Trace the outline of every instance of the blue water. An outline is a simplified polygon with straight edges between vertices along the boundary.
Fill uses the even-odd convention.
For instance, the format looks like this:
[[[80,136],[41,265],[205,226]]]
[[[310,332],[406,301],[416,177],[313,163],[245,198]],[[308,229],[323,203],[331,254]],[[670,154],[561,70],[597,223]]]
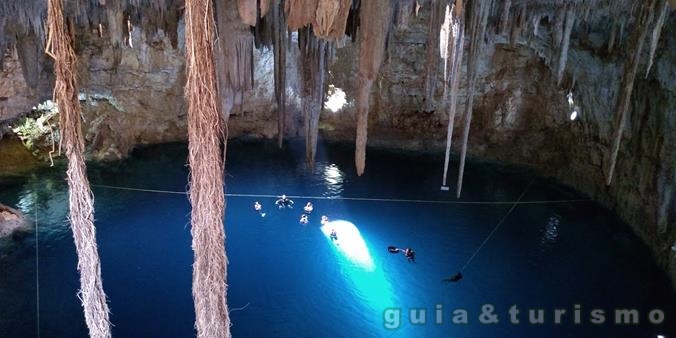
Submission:
[[[295,198],[295,209],[277,210],[272,197],[228,197],[225,220],[228,267],[228,298],[235,337],[651,337],[676,335],[674,316],[676,297],[665,274],[656,267],[647,249],[626,225],[597,203],[587,201],[517,205],[464,271],[464,279],[455,284],[440,281],[460,269],[512,206],[508,203],[463,204],[339,199],[347,197],[441,201],[455,201],[454,192],[439,191],[442,157],[369,150],[366,175],[355,176],[351,146],[320,145],[316,169],[305,168],[302,144],[293,142],[280,151],[266,142],[231,142],[228,148],[226,191],[231,194],[315,196],[327,199]],[[114,337],[194,337],[194,316],[191,289],[192,258],[188,200],[185,195],[121,190],[94,186],[97,233],[105,291],[109,297]],[[37,171],[25,177],[0,179],[0,200],[38,218],[38,255],[34,229],[0,242],[0,337],[36,337],[39,329],[41,337],[87,337],[87,331],[76,292],[79,286],[74,245],[66,220],[67,190],[62,167]],[[90,166],[91,184],[185,192],[187,179],[185,144],[151,146],[135,151],[128,160],[106,166]],[[578,193],[521,169],[469,162],[461,201],[502,202],[515,201],[527,188],[522,201],[586,199]],[[639,325],[615,325],[613,311],[617,308],[637,308]],[[417,263],[408,263],[403,255],[387,253],[387,245],[415,248]],[[492,304],[500,322],[484,325],[478,320],[485,304]],[[307,226],[298,223],[302,205],[310,199],[316,207]],[[408,310],[426,308],[426,324],[411,324]],[[648,314],[652,309],[661,309],[667,317],[661,325],[650,324]],[[545,324],[528,324],[530,310],[543,309]],[[600,325],[590,324],[592,309],[605,310],[606,322]],[[454,309],[466,309],[468,324],[453,324]],[[520,324],[510,324],[509,307],[518,306]],[[252,210],[254,200],[262,201],[267,217],[261,217]],[[566,309],[560,324],[554,324],[554,309]],[[329,227],[338,230],[337,244],[328,239]],[[318,220],[324,213],[333,222],[322,228]],[[580,324],[574,324],[575,304],[580,304]],[[39,275],[36,280],[36,256],[39,262]],[[438,308],[443,322],[436,324]],[[39,285],[39,321],[38,314],[37,281]]]

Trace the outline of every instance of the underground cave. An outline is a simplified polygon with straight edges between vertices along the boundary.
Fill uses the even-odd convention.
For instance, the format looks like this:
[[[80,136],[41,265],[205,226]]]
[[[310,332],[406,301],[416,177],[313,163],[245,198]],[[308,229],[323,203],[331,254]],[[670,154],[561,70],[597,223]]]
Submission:
[[[676,133],[676,22],[671,0],[5,0],[0,8],[0,337],[582,337],[676,337]]]

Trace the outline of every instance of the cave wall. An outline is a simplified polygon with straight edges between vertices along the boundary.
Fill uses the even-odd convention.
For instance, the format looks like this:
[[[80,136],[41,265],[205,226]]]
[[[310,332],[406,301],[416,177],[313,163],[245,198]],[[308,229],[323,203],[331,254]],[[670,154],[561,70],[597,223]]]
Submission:
[[[663,31],[654,65],[648,77],[644,79],[645,65],[641,63],[613,184],[606,188],[604,181],[614,124],[614,105],[618,96],[627,46],[621,42],[608,52],[608,25],[577,25],[572,33],[567,67],[561,85],[557,85],[556,60],[547,50],[543,37],[551,33],[545,23],[536,33],[524,32],[513,41],[497,32],[487,32],[492,42],[481,51],[469,151],[471,156],[503,162],[529,165],[544,175],[555,177],[602,202],[633,227],[650,246],[660,264],[671,271],[672,280],[676,280],[676,253],[674,249],[675,199],[673,189],[676,178],[676,81],[674,41],[676,37],[676,20],[671,12]],[[137,144],[186,140],[187,132],[183,94],[184,73],[182,21],[178,21],[177,45],[161,30],[149,35],[140,29],[132,30],[133,46],[112,47],[109,39],[102,39],[94,31],[78,30],[77,49],[89,149],[95,159],[110,160],[122,158]],[[425,102],[425,65],[429,8],[425,7],[403,27],[396,28],[391,34],[384,63],[372,89],[369,122],[369,145],[441,152],[445,143],[447,115],[442,106],[442,64],[438,65],[438,79],[431,102]],[[230,137],[247,136],[274,138],[277,131],[272,50],[262,48],[254,53],[254,87],[246,91],[231,113],[229,128]],[[327,83],[346,91],[348,104],[336,113],[324,108],[320,121],[320,137],[327,140],[354,141],[356,120],[354,103],[359,54],[357,44],[347,39],[341,41],[331,64]],[[41,66],[37,85],[31,86],[24,80],[16,51],[5,54],[0,80],[0,121],[14,118],[51,96],[51,68],[47,61]],[[300,89],[297,40],[292,36],[287,57],[287,136],[302,136],[303,124],[299,95]],[[453,150],[458,151],[467,85],[464,63],[461,73],[460,95]],[[566,95],[571,89],[580,111],[580,117],[572,122]]]

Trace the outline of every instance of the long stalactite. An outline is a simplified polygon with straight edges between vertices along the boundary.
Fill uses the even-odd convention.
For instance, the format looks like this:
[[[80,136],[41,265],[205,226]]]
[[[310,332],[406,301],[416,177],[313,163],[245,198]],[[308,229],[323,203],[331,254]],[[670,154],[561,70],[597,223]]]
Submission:
[[[649,52],[648,64],[646,69],[645,78],[647,78],[652,67],[654,59],[661,33],[662,28],[669,10],[669,5],[666,0],[659,0],[656,6],[657,10],[659,10],[658,19],[657,19],[651,35],[651,40]]]
[[[460,71],[462,63],[462,58],[464,50],[464,0],[455,0],[453,6],[448,6],[446,10],[444,23],[440,37],[440,41],[447,41],[441,45],[441,49],[442,57],[445,61],[445,72],[444,100],[448,113],[448,119],[445,156],[442,185],[446,187],[447,181],[447,174],[449,165],[454,125],[457,107],[458,88],[460,81]]]
[[[480,50],[483,45],[487,19],[491,6],[492,0],[473,0],[470,8],[469,35],[469,50],[467,66],[467,77],[468,81],[467,90],[467,100],[465,108],[465,121],[462,138],[462,145],[456,194],[458,199],[461,193],[464,173],[469,134],[471,126],[473,103],[478,73],[477,69]]]
[[[364,173],[365,167],[366,150],[368,123],[369,103],[371,87],[377,76],[384,56],[386,40],[392,14],[389,0],[369,0],[362,3],[359,15],[360,20],[359,37],[359,70],[357,78],[357,93],[356,97],[357,123],[355,161],[357,173],[360,177]]]
[[[278,148],[282,147],[285,129],[286,119],[286,88],[287,84],[286,67],[286,60],[288,41],[288,36],[286,26],[286,15],[284,11],[284,6],[285,0],[282,0],[275,3],[271,11],[272,29],[272,41],[274,53],[274,85],[275,97],[277,105],[277,138]]]
[[[324,95],[327,60],[329,56],[329,50],[331,47],[328,42],[318,38],[312,33],[312,28],[306,27],[298,31],[298,41],[300,49],[300,53],[302,72],[302,88],[303,92],[302,99],[302,104],[305,123],[306,151],[306,159],[307,163],[310,168],[314,167],[317,144],[319,121]]]
[[[444,18],[445,0],[431,0],[430,11],[431,11],[426,44],[425,75],[425,102],[427,111],[433,111],[433,101],[439,65],[439,51],[440,31]]]
[[[253,86],[253,38],[249,26],[241,21],[235,1],[215,1],[214,5],[217,31],[219,36],[215,52],[220,110],[223,117],[224,126],[226,125],[232,110],[238,99],[245,90]],[[227,133],[227,128],[223,131]]]
[[[78,97],[77,66],[77,58],[74,50],[71,34],[73,27],[67,25],[63,7],[63,0],[49,0],[47,25],[49,33],[45,51],[54,59],[55,82],[54,87],[54,99],[58,105],[61,144],[68,159],[67,179],[69,190],[69,217],[78,259],[78,269],[80,273],[80,288],[78,296],[81,301],[90,338],[111,338],[111,325],[109,319],[109,310],[102,283],[101,266],[96,239],[96,229],[94,225],[94,202],[87,175],[84,154],[85,145],[82,130],[81,114]]]
[[[572,8],[568,8],[565,15],[564,28],[559,54],[559,58],[557,70],[557,85],[560,85],[564,74],[567,62],[570,39],[571,34],[575,21],[575,13]]]
[[[654,17],[654,13],[657,0],[647,0],[641,4],[639,16],[636,21],[629,43],[630,51],[624,65],[624,70],[617,102],[615,108],[615,120],[616,128],[613,137],[613,143],[610,150],[608,171],[606,177],[606,185],[611,185],[614,172],[617,163],[617,159],[630,105],[634,82],[638,69],[639,61],[642,51],[649,29]]]
[[[228,141],[222,139],[222,117],[219,113],[217,94],[217,82],[214,61],[215,22],[213,9],[211,0],[186,0],[185,12],[186,40],[185,54],[186,60],[186,73],[185,96],[188,107],[188,129],[190,180],[189,199],[192,207],[191,219],[192,248],[194,253],[193,276],[193,297],[195,310],[197,337],[210,337],[230,338],[230,320],[226,301],[227,285],[227,257],[225,253],[224,211],[225,205],[223,186],[223,175],[224,163],[221,154],[221,144]]]

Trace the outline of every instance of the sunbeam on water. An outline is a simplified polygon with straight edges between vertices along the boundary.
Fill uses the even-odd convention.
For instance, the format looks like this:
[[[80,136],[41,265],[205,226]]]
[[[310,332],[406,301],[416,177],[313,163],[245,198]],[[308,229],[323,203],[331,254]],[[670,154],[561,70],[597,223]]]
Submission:
[[[328,239],[335,243],[338,251],[351,262],[357,265],[367,271],[374,271],[374,264],[365,241],[356,226],[350,222],[342,220],[338,220],[329,222],[322,226],[321,230]],[[332,230],[335,230],[337,235],[337,239],[333,241],[330,237]]]
[[[343,220],[329,221],[320,228],[322,232],[335,248],[336,256],[338,260],[344,260],[350,263],[348,268],[344,270],[347,278],[354,284],[366,306],[369,306],[376,311],[380,311],[395,304],[391,286],[383,271],[375,265],[374,261],[369,251],[368,245],[358,229],[353,223]],[[331,239],[331,233],[335,230],[337,239]]]

